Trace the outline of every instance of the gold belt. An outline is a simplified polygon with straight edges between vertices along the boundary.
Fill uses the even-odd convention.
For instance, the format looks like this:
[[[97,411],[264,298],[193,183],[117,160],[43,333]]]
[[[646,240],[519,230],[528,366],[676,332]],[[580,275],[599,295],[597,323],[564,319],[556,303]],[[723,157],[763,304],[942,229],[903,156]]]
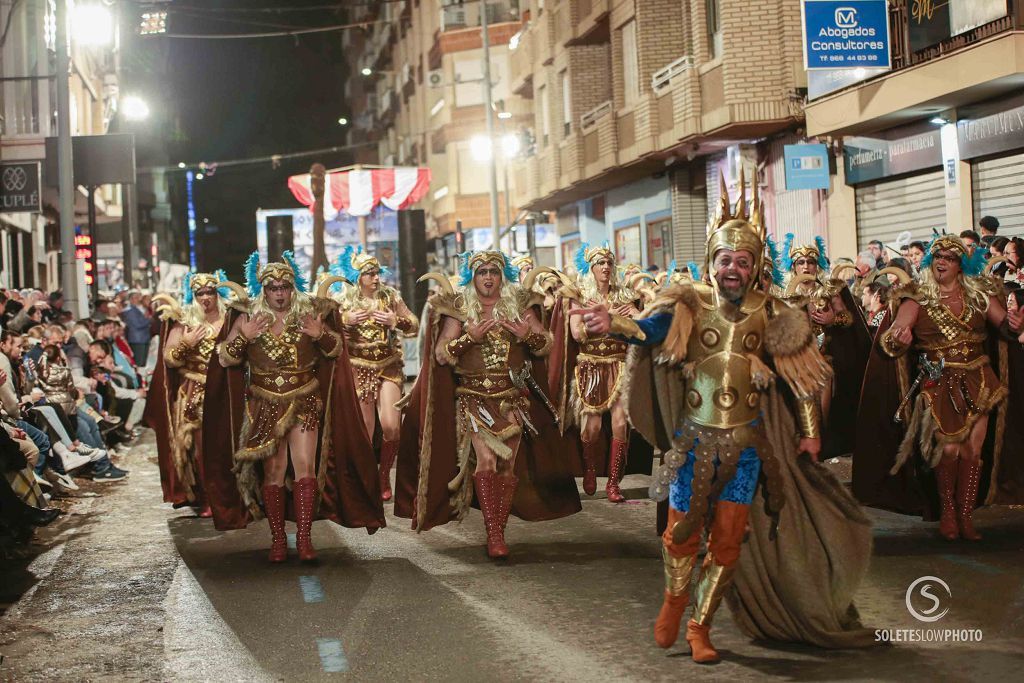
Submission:
[[[463,393],[475,394],[487,397],[515,390],[510,377],[506,374],[496,373],[481,373],[477,374],[458,374],[459,385],[457,391]]]
[[[588,340],[580,344],[580,355],[593,356],[601,358],[618,357],[624,357],[628,346],[623,342],[611,339],[602,339],[600,340]]]
[[[272,373],[252,373],[251,379],[252,385],[273,393],[285,393],[296,389],[316,380],[315,374],[311,369],[297,372],[280,370]]]

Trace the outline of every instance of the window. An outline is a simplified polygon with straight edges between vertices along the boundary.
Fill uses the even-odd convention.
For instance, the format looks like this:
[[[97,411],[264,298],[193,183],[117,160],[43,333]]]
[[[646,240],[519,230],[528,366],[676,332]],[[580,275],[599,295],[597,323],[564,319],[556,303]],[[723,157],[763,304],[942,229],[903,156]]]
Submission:
[[[543,85],[538,88],[538,100],[540,104],[540,111],[541,137],[542,147],[547,147],[549,141],[550,127],[549,113],[548,90],[547,85]]]
[[[642,258],[640,226],[636,225],[616,230],[615,235],[616,257],[619,263],[624,265],[629,264],[640,264]]]
[[[569,76],[567,69],[560,72],[560,82],[562,93],[563,137],[567,137],[571,131],[572,114],[571,111],[571,93]]]
[[[647,224],[648,244],[648,263],[643,265],[656,265],[663,270],[667,269],[673,257],[672,220],[667,218],[652,222]]]
[[[581,245],[581,240],[578,238],[574,238],[563,241],[561,246],[562,250],[562,263],[563,271],[573,266],[576,253]]]
[[[709,56],[713,59],[721,55],[722,52],[723,40],[720,21],[720,0],[705,0],[706,10],[706,15],[707,35],[709,47]]]
[[[636,21],[630,21],[621,28],[621,37],[623,68],[624,102],[628,105],[636,101],[640,96],[636,36]]]

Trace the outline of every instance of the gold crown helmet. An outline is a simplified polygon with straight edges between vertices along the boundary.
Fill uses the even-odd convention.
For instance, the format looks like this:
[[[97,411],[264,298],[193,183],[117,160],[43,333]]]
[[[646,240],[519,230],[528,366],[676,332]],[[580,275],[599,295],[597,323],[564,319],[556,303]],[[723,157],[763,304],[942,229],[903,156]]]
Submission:
[[[961,238],[955,235],[944,235],[934,240],[930,246],[929,253],[933,255],[941,250],[953,251],[958,253],[961,258],[967,255],[967,247]]]
[[[812,244],[810,245],[804,245],[793,247],[790,252],[790,260],[794,261],[798,258],[809,258],[817,263],[821,257],[817,246]]]
[[[501,269],[504,270],[506,263],[504,255],[502,252],[494,250],[486,250],[484,251],[478,251],[473,253],[469,260],[469,268],[471,272],[475,273],[478,268],[483,265],[488,263],[496,265]]]
[[[739,177],[739,195],[734,207],[730,207],[729,194],[724,174],[720,174],[720,202],[715,218],[709,225],[705,259],[706,271],[710,276],[712,285],[717,289],[718,285],[714,265],[715,254],[722,249],[750,252],[754,260],[751,278],[747,288],[756,287],[758,276],[762,271],[766,233],[756,179],[752,186],[750,204],[747,206],[744,172],[741,166]]]
[[[532,256],[528,254],[522,254],[512,259],[511,264],[517,268],[521,268],[526,267],[533,268],[535,264]]]
[[[381,270],[380,264],[377,258],[369,253],[363,252],[354,254],[351,258],[352,267],[361,274],[365,273],[367,270],[374,269]]]
[[[607,246],[603,245],[597,245],[599,246],[589,247],[584,250],[584,258],[588,264],[593,265],[595,261],[605,258],[610,259],[614,265],[616,260],[614,252]]]
[[[277,280],[286,281],[295,284],[295,274],[291,267],[285,263],[271,262],[263,266],[259,273],[258,280],[261,286],[265,286],[268,281],[273,280]]]
[[[189,284],[191,291],[195,293],[203,289],[210,288],[218,288],[221,284],[218,275],[207,273],[194,273],[191,277]]]

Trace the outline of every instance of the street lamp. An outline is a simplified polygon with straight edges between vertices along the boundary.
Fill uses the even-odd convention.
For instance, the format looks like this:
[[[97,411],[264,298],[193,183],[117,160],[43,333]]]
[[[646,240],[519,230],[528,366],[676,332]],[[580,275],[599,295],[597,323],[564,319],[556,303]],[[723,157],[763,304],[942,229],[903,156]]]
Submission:
[[[372,69],[368,67],[363,67],[365,68],[362,68],[360,73],[364,76],[370,76],[374,73]]]
[[[348,119],[344,117],[340,117],[338,120],[338,124],[342,126],[344,126],[348,124]]]
[[[135,95],[128,95],[123,98],[121,106],[126,120],[133,121],[142,121],[149,117],[150,111],[148,104],[141,98]]]
[[[73,12],[73,29],[75,42],[84,46],[102,46],[112,44],[114,36],[114,23],[112,14],[108,8],[98,3],[90,3],[88,4],[75,4]]]

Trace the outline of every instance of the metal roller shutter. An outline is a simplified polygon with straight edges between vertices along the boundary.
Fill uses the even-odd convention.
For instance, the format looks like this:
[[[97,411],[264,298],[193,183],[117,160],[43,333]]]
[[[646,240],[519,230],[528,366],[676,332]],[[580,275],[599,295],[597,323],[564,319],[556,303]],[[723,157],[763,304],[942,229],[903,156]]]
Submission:
[[[973,208],[975,223],[982,217],[988,215],[996,217],[1000,223],[999,236],[1024,236],[1024,193],[1021,188],[1024,181],[1024,153],[1016,155],[982,161],[972,164],[972,176]]]
[[[856,188],[856,207],[859,250],[865,250],[869,242],[876,239],[886,243],[892,243],[900,233],[907,230],[911,231],[914,240],[929,241],[934,229],[943,230],[946,223],[944,176],[942,170]]]

